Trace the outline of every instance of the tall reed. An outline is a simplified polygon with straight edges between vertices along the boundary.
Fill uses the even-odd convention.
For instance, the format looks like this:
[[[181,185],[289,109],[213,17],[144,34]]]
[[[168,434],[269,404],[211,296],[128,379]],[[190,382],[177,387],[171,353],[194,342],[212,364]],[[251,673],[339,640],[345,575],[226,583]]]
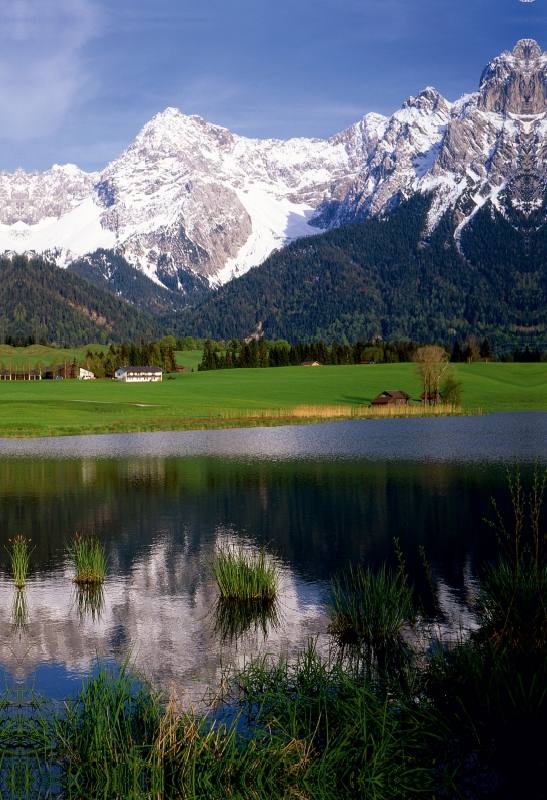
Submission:
[[[11,547],[6,548],[9,553],[12,571],[16,588],[20,589],[25,586],[30,560],[30,556],[32,552],[29,548],[31,540],[22,535],[17,535],[13,540],[9,539]]]
[[[105,546],[96,538],[95,534],[85,537],[76,532],[72,543],[68,544],[67,549],[68,557],[74,569],[74,583],[81,585],[94,585],[103,583],[105,575],[106,569]]]
[[[274,559],[266,556],[265,547],[258,552],[247,551],[240,547],[221,547],[214,552],[212,562],[212,569],[214,577],[219,589],[222,600],[245,602],[273,602],[277,595],[280,579],[279,567]]]

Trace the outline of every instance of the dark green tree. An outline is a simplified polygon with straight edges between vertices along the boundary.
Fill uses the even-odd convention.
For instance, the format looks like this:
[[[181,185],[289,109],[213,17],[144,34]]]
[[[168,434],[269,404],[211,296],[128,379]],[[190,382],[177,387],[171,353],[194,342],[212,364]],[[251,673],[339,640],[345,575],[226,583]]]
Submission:
[[[454,363],[460,363],[463,359],[463,353],[460,345],[458,339],[454,344],[452,353],[450,361]]]
[[[481,358],[485,358],[490,360],[493,359],[493,353],[488,339],[485,338],[481,345],[479,353]]]

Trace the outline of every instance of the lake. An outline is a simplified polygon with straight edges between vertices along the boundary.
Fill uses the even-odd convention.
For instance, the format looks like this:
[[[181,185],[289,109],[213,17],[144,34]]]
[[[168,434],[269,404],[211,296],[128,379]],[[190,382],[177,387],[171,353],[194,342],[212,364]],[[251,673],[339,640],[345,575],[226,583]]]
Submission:
[[[331,576],[354,565],[394,564],[393,538],[399,538],[412,579],[420,591],[426,586],[419,548],[423,546],[431,565],[446,625],[471,624],[475,579],[485,561],[495,555],[495,539],[484,518],[493,518],[491,496],[508,512],[506,471],[518,456],[527,482],[536,456],[547,462],[547,414],[525,412],[469,417],[355,421],[284,427],[34,439],[3,439],[0,469],[0,534],[4,545],[18,533],[31,538],[34,546],[28,583],[23,595],[15,595],[3,546],[0,557],[0,664],[8,683],[24,683],[57,698],[76,691],[97,657],[120,660],[128,656],[160,688],[174,681],[198,705],[207,684],[218,685],[224,668],[257,653],[296,654],[312,636],[324,653],[329,647],[325,602]],[[210,563],[215,547],[230,544],[276,552],[282,566],[282,588],[276,618],[228,636],[219,619]],[[64,545],[76,533],[94,533],[107,545],[108,569],[103,596],[86,602],[72,583]]]

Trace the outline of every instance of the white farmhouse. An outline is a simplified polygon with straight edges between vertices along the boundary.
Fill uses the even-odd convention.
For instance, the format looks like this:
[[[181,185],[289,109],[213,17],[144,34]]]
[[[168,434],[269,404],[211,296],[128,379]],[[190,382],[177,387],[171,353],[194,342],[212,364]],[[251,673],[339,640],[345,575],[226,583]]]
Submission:
[[[133,367],[127,366],[123,366],[116,369],[115,376],[119,381],[128,382],[139,382],[162,381],[163,368],[152,366]]]
[[[76,377],[83,380],[95,379],[95,376],[93,372],[80,367],[79,369],[79,373]]]

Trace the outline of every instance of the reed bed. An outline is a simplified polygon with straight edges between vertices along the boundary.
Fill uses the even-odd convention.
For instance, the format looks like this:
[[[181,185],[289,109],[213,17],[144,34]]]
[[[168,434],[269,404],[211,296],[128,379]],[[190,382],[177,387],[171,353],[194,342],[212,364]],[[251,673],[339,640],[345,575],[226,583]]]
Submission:
[[[279,568],[274,558],[267,556],[265,547],[258,552],[246,550],[241,547],[222,547],[217,549],[213,555],[211,564],[214,578],[220,592],[220,596],[223,601],[247,603],[272,603],[276,598],[279,586],[280,578]]]
[[[311,420],[328,419],[356,419],[406,417],[423,417],[457,415],[464,413],[461,405],[440,404],[425,404],[391,406],[301,404],[293,407],[265,409],[228,410],[220,413],[220,418],[228,420],[275,419],[307,419]]]
[[[103,584],[106,571],[105,547],[93,534],[86,537],[76,533],[72,542],[68,544],[67,549],[68,558],[74,569],[74,575],[73,582],[80,586]]]
[[[6,548],[10,558],[11,568],[14,580],[15,588],[22,589],[25,585],[29,567],[31,553],[30,544],[31,540],[22,535],[17,535],[13,540],[9,539],[10,547]]]

